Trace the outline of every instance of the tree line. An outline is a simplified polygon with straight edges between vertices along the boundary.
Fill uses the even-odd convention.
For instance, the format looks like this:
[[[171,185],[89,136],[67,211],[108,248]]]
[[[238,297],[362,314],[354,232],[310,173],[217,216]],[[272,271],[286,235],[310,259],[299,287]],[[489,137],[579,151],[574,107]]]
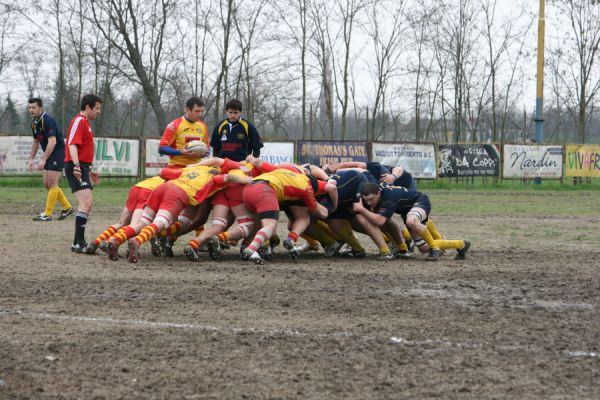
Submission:
[[[171,119],[181,115],[187,97],[198,94],[206,103],[205,121],[211,125],[222,117],[225,102],[234,96],[244,102],[244,114],[257,125],[265,139],[313,139],[439,142],[528,142],[533,136],[535,65],[537,28],[537,2],[488,0],[209,0],[34,0],[28,3],[0,0],[0,133],[29,133],[29,119],[25,112],[27,97],[40,96],[62,127],[77,113],[80,96],[91,91],[104,99],[104,110],[94,129],[101,136],[158,137]],[[548,0],[546,11],[547,25],[555,26],[546,39],[545,142],[600,143],[600,121],[595,114],[600,78],[597,53],[600,40],[600,7],[592,0]]]

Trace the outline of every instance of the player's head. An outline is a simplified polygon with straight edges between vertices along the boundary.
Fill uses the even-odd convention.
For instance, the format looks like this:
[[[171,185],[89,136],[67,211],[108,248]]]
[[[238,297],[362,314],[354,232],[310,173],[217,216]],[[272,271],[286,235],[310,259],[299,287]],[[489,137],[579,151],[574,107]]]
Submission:
[[[201,120],[205,110],[205,105],[202,99],[196,96],[192,96],[186,101],[185,106],[185,115],[188,120],[193,121],[199,121]]]
[[[243,106],[242,102],[238,99],[233,99],[229,100],[226,104],[225,108],[227,117],[230,122],[236,122],[240,119],[241,113],[243,110]]]
[[[370,208],[376,206],[381,196],[381,188],[378,184],[371,182],[367,182],[369,183],[365,183],[361,190],[361,196],[364,204]]]
[[[30,98],[28,101],[28,111],[31,117],[33,118],[37,118],[41,116],[43,112],[43,104],[41,99],[39,98]]]
[[[93,94],[87,94],[82,97],[81,104],[81,112],[90,120],[94,120],[99,116],[101,112],[102,100],[97,96]]]

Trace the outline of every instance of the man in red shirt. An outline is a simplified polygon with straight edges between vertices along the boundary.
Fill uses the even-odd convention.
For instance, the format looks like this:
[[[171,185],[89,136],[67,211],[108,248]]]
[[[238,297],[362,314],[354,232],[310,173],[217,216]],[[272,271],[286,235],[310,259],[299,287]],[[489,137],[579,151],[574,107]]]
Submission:
[[[66,133],[65,174],[70,187],[78,202],[75,225],[75,234],[71,250],[76,253],[83,253],[86,246],[85,237],[85,229],[88,217],[91,211],[93,202],[92,191],[92,184],[99,184],[99,175],[91,169],[94,158],[94,149],[93,134],[89,122],[97,118],[101,112],[102,100],[94,94],[88,94],[82,97],[80,113],[72,120]]]

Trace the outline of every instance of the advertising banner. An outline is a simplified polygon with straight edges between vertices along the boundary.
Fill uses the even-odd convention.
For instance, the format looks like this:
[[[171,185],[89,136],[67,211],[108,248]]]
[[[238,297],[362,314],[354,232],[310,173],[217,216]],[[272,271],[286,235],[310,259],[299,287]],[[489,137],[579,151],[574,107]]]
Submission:
[[[36,165],[33,172],[29,170],[28,164],[30,151],[33,141],[33,137],[25,136],[0,136],[0,175],[9,175],[32,174],[32,173],[41,174],[41,171],[37,171],[37,163],[39,160],[42,153],[40,148],[35,156]]]
[[[566,145],[566,155],[565,159],[566,169],[566,176],[579,177],[600,177],[600,145]]]
[[[260,151],[260,158],[265,161],[272,164],[277,164],[285,162],[288,163],[294,163],[294,142],[264,142],[264,147]]]
[[[436,179],[435,149],[433,144],[414,144],[404,143],[400,144],[388,143],[372,143],[372,155],[371,160],[389,166],[401,166],[407,171],[411,173],[414,178]]]
[[[438,173],[440,178],[447,177],[494,176],[499,176],[499,167],[500,163],[499,152],[495,145],[489,144],[443,144],[439,146],[439,164]]]
[[[558,178],[562,178],[563,152],[562,146],[523,145],[519,145],[505,144],[503,148],[503,177],[508,178],[526,178],[531,177]]]
[[[135,139],[107,138],[94,138],[95,146],[95,154],[94,169],[104,176],[138,176],[139,154],[139,141]]]
[[[158,151],[160,140],[158,139],[146,139],[145,146],[145,162],[144,166],[145,172],[145,176],[149,177],[153,176],[158,175],[161,169],[167,166],[169,158],[168,156],[159,154]]]
[[[331,141],[298,141],[297,158],[297,163],[301,164],[305,163],[309,163],[322,166],[322,165],[355,161],[367,162],[368,158],[366,142],[353,142]]]

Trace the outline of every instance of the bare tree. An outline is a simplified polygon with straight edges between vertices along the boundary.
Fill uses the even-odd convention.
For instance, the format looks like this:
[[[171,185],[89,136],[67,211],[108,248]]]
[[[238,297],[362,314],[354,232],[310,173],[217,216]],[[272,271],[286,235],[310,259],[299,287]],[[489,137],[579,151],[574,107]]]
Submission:
[[[232,21],[235,17],[235,9],[234,0],[219,0],[220,26],[222,30],[221,43],[218,36],[214,36],[214,41],[219,49],[220,61],[220,68],[216,82],[215,87],[216,92],[215,96],[214,119],[217,120],[220,118],[221,102],[222,97],[227,98],[228,96],[229,59],[230,43],[230,39],[232,28]]]
[[[129,76],[134,81],[141,85],[143,91],[155,114],[159,131],[165,130],[166,122],[166,114],[161,102],[161,95],[164,83],[161,77],[165,67],[165,43],[170,33],[168,29],[170,19],[175,13],[175,2],[171,0],[155,0],[149,3],[136,0],[97,0],[92,2],[92,14],[93,20],[104,37],[116,51],[122,54],[132,68],[135,75],[129,75],[124,71],[125,76]],[[109,29],[109,25],[115,28],[114,35]],[[120,65],[115,67],[122,69]]]
[[[587,125],[592,114],[595,99],[600,89],[600,78],[598,74],[598,52],[600,44],[600,7],[595,0],[565,0],[552,2],[556,8],[557,16],[563,16],[571,29],[563,37],[557,47],[549,49],[549,63],[556,77],[562,84],[562,90],[555,92],[566,106],[576,123],[578,135],[577,139],[581,144],[586,142]]]

